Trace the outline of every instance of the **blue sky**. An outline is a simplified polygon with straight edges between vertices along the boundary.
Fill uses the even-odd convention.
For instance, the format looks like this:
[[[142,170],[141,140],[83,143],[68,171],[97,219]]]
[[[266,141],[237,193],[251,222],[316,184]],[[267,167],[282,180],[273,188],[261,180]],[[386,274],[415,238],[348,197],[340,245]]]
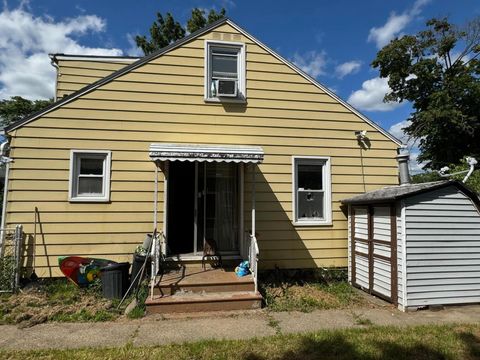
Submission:
[[[418,32],[428,18],[448,16],[452,22],[462,24],[476,16],[480,16],[480,0],[422,0],[394,1],[376,0],[354,1],[350,0],[322,1],[285,1],[217,0],[213,1],[193,0],[168,0],[106,1],[78,0],[60,1],[56,0],[22,1],[4,0],[0,18],[0,99],[19,94],[31,98],[48,97],[53,95],[54,73],[47,56],[47,52],[58,52],[84,54],[134,55],[139,53],[132,44],[133,35],[147,33],[157,11],[163,13],[170,11],[179,22],[185,24],[193,7],[208,9],[225,7],[230,18],[267,45],[294,62],[380,125],[399,136],[410,111],[409,104],[383,104],[381,100],[388,87],[385,80],[378,78],[378,72],[369,66],[379,48],[395,36]]]

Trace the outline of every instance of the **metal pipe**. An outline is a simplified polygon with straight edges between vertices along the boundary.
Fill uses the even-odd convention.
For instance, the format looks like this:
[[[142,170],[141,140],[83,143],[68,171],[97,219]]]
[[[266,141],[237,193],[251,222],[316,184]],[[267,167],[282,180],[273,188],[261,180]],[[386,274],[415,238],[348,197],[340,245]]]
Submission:
[[[7,203],[8,191],[9,178],[10,162],[6,162],[5,174],[4,187],[3,202],[2,215],[1,224],[0,245],[2,245],[2,255],[3,253],[3,243],[5,234],[6,214]]]
[[[256,191],[256,182],[255,184],[256,178],[256,165],[252,163],[252,208],[251,212],[252,230],[252,236],[255,236],[255,213],[256,208],[255,210],[256,203],[255,205]]]
[[[408,164],[409,158],[409,154],[407,153],[405,154],[400,154],[396,156],[397,162],[398,160],[399,175],[400,185],[407,185],[411,183],[411,179],[410,177]]]
[[[168,232],[168,213],[169,193],[168,189],[169,167],[169,161],[165,161],[163,170],[164,174],[164,184],[163,191],[164,195],[163,210],[163,236],[161,240],[161,252],[165,257],[167,254]]]
[[[57,61],[57,60],[54,54],[50,54],[51,64],[56,70],[55,88],[54,91],[54,100],[56,103],[57,99],[58,84],[58,80],[59,76],[61,76],[59,67]]]
[[[158,220],[158,165],[155,161],[155,170],[154,189],[154,230],[157,230]]]
[[[445,173],[451,169],[447,166],[444,167],[439,170],[437,170],[437,172],[441,177],[445,177],[445,178],[466,173],[467,173],[462,182],[465,183],[471,175],[475,169],[475,167],[478,163],[476,159],[472,157],[467,157],[466,160],[467,164],[471,167],[468,170],[464,170],[449,174]]]

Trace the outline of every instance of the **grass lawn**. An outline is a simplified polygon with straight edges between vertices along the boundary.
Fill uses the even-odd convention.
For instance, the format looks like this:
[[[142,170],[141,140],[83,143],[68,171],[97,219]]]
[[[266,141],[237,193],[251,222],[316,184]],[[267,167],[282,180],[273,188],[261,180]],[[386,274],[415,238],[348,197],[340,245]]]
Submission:
[[[279,335],[260,339],[229,341],[211,341],[155,347],[134,347],[130,343],[121,348],[107,349],[57,350],[27,351],[10,351],[0,350],[0,358],[5,359],[120,359],[143,359],[246,359],[250,360],[283,359],[293,360],[326,359],[411,359],[419,360],[428,359],[458,359],[467,360],[480,358],[480,325],[462,325],[438,326],[428,325],[401,329],[392,327],[369,327],[361,329],[326,331],[296,335]]]

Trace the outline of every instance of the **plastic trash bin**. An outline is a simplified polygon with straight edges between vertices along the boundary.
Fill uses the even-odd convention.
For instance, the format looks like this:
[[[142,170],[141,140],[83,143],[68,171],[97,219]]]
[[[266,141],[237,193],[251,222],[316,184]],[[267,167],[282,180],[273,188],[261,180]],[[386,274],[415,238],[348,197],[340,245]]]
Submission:
[[[130,278],[130,282],[134,285],[132,285],[132,289],[136,287],[140,279],[139,277],[135,279],[137,275],[141,272],[142,267],[145,261],[146,256],[145,256],[138,254],[133,254],[132,270]],[[147,261],[146,268],[144,272],[144,277],[148,278],[151,272],[151,261],[149,258]]]
[[[112,299],[121,299],[127,290],[129,285],[128,277],[129,273],[130,263],[126,262],[122,263],[110,264],[106,266],[101,268],[101,272],[102,294],[105,298]]]

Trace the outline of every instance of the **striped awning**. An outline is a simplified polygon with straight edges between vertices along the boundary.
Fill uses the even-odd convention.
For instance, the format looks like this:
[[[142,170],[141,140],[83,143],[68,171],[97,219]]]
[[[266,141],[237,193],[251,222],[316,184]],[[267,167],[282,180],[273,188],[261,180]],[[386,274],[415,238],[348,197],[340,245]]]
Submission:
[[[224,162],[247,163],[259,163],[263,161],[264,153],[262,147],[256,146],[217,145],[188,144],[156,143],[150,144],[149,152],[150,158],[154,161],[175,161]]]

